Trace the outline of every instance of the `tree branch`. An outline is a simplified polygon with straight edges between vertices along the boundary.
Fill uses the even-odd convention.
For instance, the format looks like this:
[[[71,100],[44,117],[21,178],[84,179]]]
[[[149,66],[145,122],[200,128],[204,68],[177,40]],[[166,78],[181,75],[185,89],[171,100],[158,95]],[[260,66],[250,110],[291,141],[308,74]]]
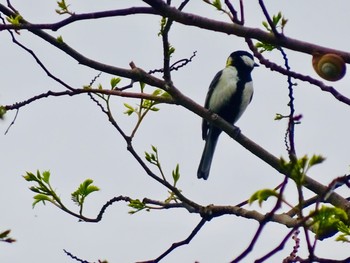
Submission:
[[[55,31],[70,24],[78,21],[87,20],[98,19],[112,17],[125,16],[139,14],[148,14],[159,15],[159,13],[152,8],[148,7],[132,7],[130,8],[97,12],[80,14],[73,14],[69,17],[61,21],[55,23],[45,24],[36,24],[26,23],[19,25],[21,26],[9,24],[0,24],[0,31],[5,30],[12,29],[16,30],[27,29],[27,30],[32,29],[46,29],[50,30]],[[1,12],[8,16],[14,16],[13,12],[4,6],[5,5],[0,4],[0,12]]]
[[[334,53],[339,55],[343,58],[345,62],[350,63],[350,53],[339,50],[333,49],[298,40],[284,36],[282,37],[277,37],[272,34],[256,28],[252,28],[230,23],[223,22],[210,19],[196,15],[180,11],[175,8],[169,6],[161,0],[142,0],[151,6],[162,15],[170,18],[179,23],[186,25],[193,26],[213,31],[234,35],[245,38],[250,38],[275,45],[283,47],[311,55],[316,52],[325,53]]]

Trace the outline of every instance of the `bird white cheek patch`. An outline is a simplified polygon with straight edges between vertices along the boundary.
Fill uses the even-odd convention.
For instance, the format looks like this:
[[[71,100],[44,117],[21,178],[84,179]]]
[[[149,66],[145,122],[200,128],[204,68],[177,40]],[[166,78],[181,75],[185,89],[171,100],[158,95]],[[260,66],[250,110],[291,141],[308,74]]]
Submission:
[[[252,68],[253,68],[255,64],[254,60],[253,60],[248,56],[243,56],[241,57],[244,63],[248,66]]]

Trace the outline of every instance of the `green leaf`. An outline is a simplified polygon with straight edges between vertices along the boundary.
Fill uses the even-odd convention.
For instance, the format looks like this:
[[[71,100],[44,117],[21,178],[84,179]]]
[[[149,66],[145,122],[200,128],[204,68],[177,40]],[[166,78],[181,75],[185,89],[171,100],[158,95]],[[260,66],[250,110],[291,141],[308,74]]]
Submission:
[[[349,243],[350,241],[350,240],[343,235],[340,235],[334,240],[338,241],[345,242]]]
[[[258,49],[260,53],[262,53],[266,51],[270,51],[269,52],[275,49],[276,47],[276,46],[271,44],[262,42],[257,42],[259,43],[255,43],[257,44],[255,45],[257,49]]]
[[[172,172],[172,176],[174,181],[174,187],[178,181],[180,177],[179,168],[179,164],[177,164],[175,168]]]
[[[175,48],[174,47],[170,45],[169,47],[168,54],[169,59],[172,55],[173,54],[175,53]]]
[[[121,80],[121,78],[117,77],[116,78],[112,78],[110,82],[111,88],[114,89],[115,89],[118,84]]]
[[[273,15],[273,17],[272,21],[275,26],[277,26],[282,17],[282,15],[280,11],[277,15]]]
[[[42,174],[43,178],[42,176],[42,180],[46,183],[49,184],[50,174],[50,172],[48,171],[44,171]]]
[[[84,202],[86,197],[93,192],[101,190],[96,186],[92,185],[93,181],[92,179],[87,179],[82,183],[80,184],[77,190],[72,193],[71,192],[71,196],[72,200],[80,206],[82,206]]]
[[[34,208],[37,203],[42,202],[43,202],[44,206],[45,205],[45,201],[52,202],[53,202],[51,198],[44,194],[39,194],[37,195],[36,195],[33,197],[35,201],[33,202],[32,207]]]
[[[159,31],[158,36],[161,36],[163,34],[165,26],[167,22],[167,18],[166,17],[162,17],[161,21],[160,22],[160,27],[161,25],[160,32]]]
[[[160,110],[160,109],[156,107],[153,107],[149,109],[152,110],[150,111],[156,112]]]
[[[6,114],[6,110],[4,106],[0,106],[0,119],[4,119],[4,115]]]
[[[304,155],[303,157],[297,160],[297,163],[299,170],[305,170],[306,166],[308,162],[308,159],[307,155]]]
[[[23,176],[24,179],[29,182],[32,181],[36,181],[36,178],[34,174],[30,172],[26,172],[26,175]]]
[[[143,202],[138,199],[134,199],[129,202],[128,206],[134,209],[136,209],[128,212],[129,214],[133,214],[142,210],[146,208],[146,206]]]
[[[124,106],[128,109],[123,113],[126,114],[129,116],[135,112],[136,112],[136,109],[134,108],[130,105],[126,103],[124,103]]]
[[[308,165],[310,167],[314,166],[314,165],[322,163],[325,159],[323,156],[319,155],[313,155],[310,159]]]
[[[151,147],[153,151],[153,152],[157,153],[158,150],[156,149],[158,148],[152,145],[151,146]]]
[[[262,24],[269,32],[270,30],[269,24],[265,21],[263,21]]]
[[[16,16],[11,16],[6,18],[8,22],[12,24],[13,25],[18,25],[16,26],[20,25],[20,21],[23,19],[21,15],[17,14]]]
[[[62,44],[63,42],[64,44],[63,37],[62,36],[58,36],[56,39],[58,42]]]
[[[6,237],[10,234],[11,231],[9,230],[7,230],[1,233],[0,234],[0,239],[2,239]]]
[[[56,11],[56,13],[60,14],[64,14],[69,13],[67,14],[72,14],[68,9],[69,5],[66,4],[65,0],[60,0],[62,1],[57,1],[57,2],[59,9],[54,10]]]
[[[350,235],[350,226],[345,224],[343,221],[341,221],[337,224],[339,225],[337,226],[339,231],[347,235]]]
[[[33,186],[32,185],[29,189],[34,192],[37,193],[43,193],[43,192],[40,188]]]
[[[162,97],[171,99],[172,97],[169,93],[164,91],[161,95]]]
[[[284,116],[278,113],[276,113],[274,120],[281,120],[285,117]]]
[[[163,92],[163,90],[161,89],[155,89],[152,94],[153,96],[157,96],[162,94]]]
[[[322,206],[316,213],[312,218],[313,222],[312,223],[312,229],[316,235],[316,238],[322,240],[326,238],[331,237],[339,231],[338,227],[342,221],[345,225],[348,221],[348,217],[345,211],[339,208],[335,207]],[[309,212],[314,214],[314,211]],[[344,224],[342,229],[344,229]]]
[[[9,236],[9,235],[11,231],[12,230],[6,230],[0,233],[0,241],[10,243],[16,242],[16,240],[10,237]]]
[[[269,197],[274,196],[274,197],[278,197],[278,193],[274,190],[270,189],[263,189],[256,192],[252,195],[248,201],[249,204],[251,204],[255,201],[258,200],[259,206],[261,207],[263,201],[266,201]]]
[[[147,84],[143,82],[139,82],[140,86],[141,92],[143,92],[146,85]]]
[[[145,159],[149,162],[153,161],[151,159],[151,158],[150,154],[147,152],[145,152]]]
[[[222,10],[222,5],[220,0],[214,0],[212,3],[212,5],[218,9],[218,10]]]

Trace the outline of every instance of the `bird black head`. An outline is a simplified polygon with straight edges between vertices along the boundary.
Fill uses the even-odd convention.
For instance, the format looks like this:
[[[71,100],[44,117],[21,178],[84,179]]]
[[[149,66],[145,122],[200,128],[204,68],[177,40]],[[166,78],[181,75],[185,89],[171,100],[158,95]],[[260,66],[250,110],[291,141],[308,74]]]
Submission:
[[[231,53],[227,60],[226,65],[227,67],[230,66],[236,67],[239,70],[248,70],[249,72],[253,70],[253,68],[258,66],[259,65],[255,63],[254,60],[253,56],[249,53],[245,51],[236,51],[232,53]]]

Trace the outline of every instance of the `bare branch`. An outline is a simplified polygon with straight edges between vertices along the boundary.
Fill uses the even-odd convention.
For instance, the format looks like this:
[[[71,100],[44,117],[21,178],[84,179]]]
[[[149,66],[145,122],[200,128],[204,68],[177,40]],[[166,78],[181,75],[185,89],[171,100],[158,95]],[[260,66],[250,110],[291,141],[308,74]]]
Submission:
[[[196,15],[180,11],[175,8],[170,7],[160,0],[142,0],[151,6],[162,15],[170,18],[179,23],[186,25],[193,26],[209,30],[228,34],[246,38],[250,38],[275,45],[275,46],[279,46],[311,55],[316,52],[325,53],[333,53],[337,54],[343,58],[345,62],[350,63],[350,53],[321,46],[298,40],[284,36],[283,38],[277,37],[272,34],[259,29],[242,26],[237,24],[227,23],[210,19]]]
[[[35,101],[45,98],[52,97],[69,96],[73,96],[85,93],[96,94],[102,94],[112,96],[117,96],[129,98],[139,98],[156,101],[156,102],[163,103],[173,104],[176,102],[169,97],[155,96],[150,94],[144,93],[128,92],[117,90],[112,90],[90,89],[76,89],[72,90],[68,90],[59,92],[49,91],[45,93],[40,94],[30,98],[24,101],[15,103],[11,105],[6,105],[3,107],[7,110],[12,110],[19,109]]]
[[[169,254],[174,250],[179,247],[190,243],[191,241],[196,235],[199,231],[204,225],[207,221],[204,217],[199,223],[193,230],[189,236],[184,240],[176,243],[173,243],[169,249],[168,249],[162,254],[157,258],[153,260],[138,262],[139,263],[156,263],[158,262]]]
[[[19,26],[15,25],[11,25],[0,24],[0,31],[4,30],[13,29],[18,30],[25,29],[29,30],[30,29],[48,29],[53,31],[57,31],[57,30],[70,24],[78,21],[87,20],[98,19],[112,17],[125,16],[139,14],[147,14],[160,15],[153,8],[145,7],[131,7],[131,8],[112,10],[97,12],[81,14],[73,14],[69,17],[63,20],[56,23],[46,24],[38,24],[24,23]],[[0,4],[0,12],[4,13],[5,15],[9,16],[14,15],[4,5]]]

